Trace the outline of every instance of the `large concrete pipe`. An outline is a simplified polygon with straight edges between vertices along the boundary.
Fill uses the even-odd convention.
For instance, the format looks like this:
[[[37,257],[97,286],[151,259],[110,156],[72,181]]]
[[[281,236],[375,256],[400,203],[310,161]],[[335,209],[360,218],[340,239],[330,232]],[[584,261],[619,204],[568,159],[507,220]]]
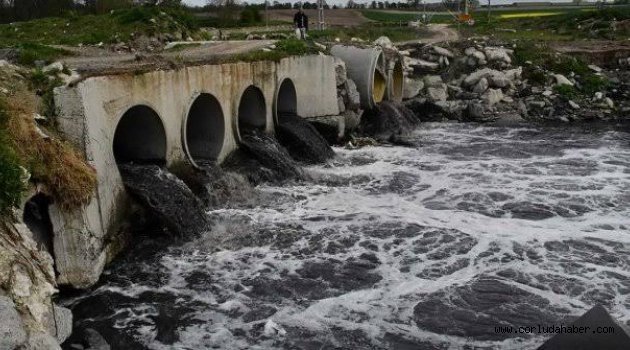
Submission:
[[[291,79],[286,78],[281,82],[280,86],[277,91],[275,98],[274,105],[276,123],[278,123],[278,117],[282,115],[297,115],[297,94],[294,83]]]
[[[126,163],[130,162],[139,163],[145,163],[166,164],[166,134],[162,121],[156,112],[148,106],[142,105],[138,105],[129,109],[122,117],[118,123],[114,134],[113,147],[114,156],[117,163]]]
[[[239,136],[251,130],[259,130],[264,131],[266,127],[266,104],[264,95],[260,89],[252,85],[245,89],[240,99],[238,107],[237,124]]]
[[[404,77],[402,61],[398,56],[394,59],[390,60],[388,70],[388,100],[396,102],[402,102],[403,97],[404,83]]]
[[[386,75],[384,71],[383,54],[381,49],[376,47],[368,48],[361,48],[352,46],[336,45],[331,48],[331,54],[343,60],[346,64],[348,77],[356,83],[361,100],[361,106],[366,109],[370,109],[380,102],[384,99],[387,85]]]
[[[184,148],[193,164],[199,165],[216,161],[222,150],[224,141],[225,129],[225,122],[222,108],[218,100],[210,94],[202,93],[194,101],[191,106],[185,122],[184,133]]]

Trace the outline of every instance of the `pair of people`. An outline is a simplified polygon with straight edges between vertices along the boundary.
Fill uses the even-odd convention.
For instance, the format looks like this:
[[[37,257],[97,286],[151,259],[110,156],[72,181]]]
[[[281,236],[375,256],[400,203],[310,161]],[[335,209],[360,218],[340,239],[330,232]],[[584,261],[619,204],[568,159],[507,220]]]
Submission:
[[[298,39],[305,40],[308,30],[308,18],[301,8],[300,8],[296,14],[294,16],[294,20],[293,20],[296,32],[296,37],[297,35]]]

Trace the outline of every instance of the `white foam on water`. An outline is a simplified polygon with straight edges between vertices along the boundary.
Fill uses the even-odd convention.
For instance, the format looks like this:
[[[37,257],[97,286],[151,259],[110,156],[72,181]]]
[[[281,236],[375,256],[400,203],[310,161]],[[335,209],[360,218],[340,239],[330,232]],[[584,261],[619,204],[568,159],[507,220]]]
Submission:
[[[630,285],[623,280],[630,280],[630,152],[627,135],[614,131],[593,135],[570,132],[547,132],[532,128],[507,129],[450,124],[425,124],[414,134],[421,144],[417,149],[397,147],[367,147],[357,150],[335,149],[337,156],[330,164],[306,169],[316,181],[283,186],[259,185],[258,191],[291,199],[270,207],[213,210],[210,214],[217,218],[214,233],[225,238],[223,250],[215,253],[202,238],[163,255],[159,264],[168,273],[167,284],[159,288],[144,286],[140,280],[135,288],[100,287],[133,298],[148,290],[169,293],[200,304],[191,316],[198,322],[178,328],[179,339],[170,348],[283,348],[284,341],[291,340],[292,330],[301,329],[320,335],[319,340],[331,346],[345,345],[333,335],[334,330],[359,331],[375,346],[387,348],[386,333],[412,341],[437,343],[454,349],[469,345],[498,349],[536,349],[545,337],[530,337],[491,341],[427,331],[415,324],[414,309],[419,300],[443,291],[449,300],[457,287],[466,286],[480,277],[491,277],[548,301],[550,307],[565,310],[566,315],[579,315],[601,301],[620,322],[630,322]],[[379,261],[370,271],[381,278],[365,287],[337,290],[317,301],[298,296],[255,296],[251,280],[277,281],[282,288],[299,288],[291,277],[299,278],[306,262],[333,264],[359,258],[370,253]],[[417,225],[417,235],[368,236],[365,232],[393,223],[400,226]],[[152,349],[169,348],[155,341],[155,329],[144,326],[137,328],[138,339]],[[262,305],[275,307],[275,313],[247,323],[242,316]],[[211,289],[190,288],[189,278],[192,271],[202,271]],[[429,231],[452,236],[453,242],[431,243]],[[357,240],[338,251],[325,249],[346,239]],[[287,227],[301,233],[285,246],[279,245],[288,238]],[[239,335],[235,330],[250,334],[261,327],[259,337]],[[269,230],[269,237],[259,238],[259,230]],[[506,276],[506,270],[520,274],[520,278]],[[147,316],[134,315],[134,324]]]

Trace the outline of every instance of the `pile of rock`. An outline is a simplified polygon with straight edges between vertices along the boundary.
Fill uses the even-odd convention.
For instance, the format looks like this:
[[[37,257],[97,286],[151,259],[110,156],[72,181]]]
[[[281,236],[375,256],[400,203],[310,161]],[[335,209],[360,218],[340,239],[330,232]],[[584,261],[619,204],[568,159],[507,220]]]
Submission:
[[[406,105],[425,120],[454,119],[464,121],[495,121],[501,119],[512,121],[521,121],[525,119],[565,121],[584,119],[605,119],[615,116],[615,112],[624,111],[625,104],[618,105],[613,99],[627,92],[627,87],[620,87],[624,79],[617,79],[617,87],[596,93],[591,99],[574,101],[570,99],[572,94],[561,93],[580,87],[580,77],[573,73],[566,76],[546,71],[532,65],[527,67],[530,71],[540,69],[546,82],[531,82],[523,77],[524,68],[520,66],[513,66],[513,49],[494,45],[484,45],[480,43],[467,41],[459,44],[461,46],[448,49],[431,45],[420,47],[407,47],[400,52],[408,54],[405,60],[405,89],[403,95]],[[603,69],[591,64],[592,74],[604,76],[607,72]],[[615,82],[614,78],[609,77],[609,81]]]
[[[360,106],[360,96],[355,82],[347,76],[347,71],[345,62],[335,57],[335,76],[337,88],[337,101],[340,113],[340,116],[329,116],[308,119],[327,140],[330,144],[336,144],[345,137],[346,131],[353,130],[359,125],[363,111]]]

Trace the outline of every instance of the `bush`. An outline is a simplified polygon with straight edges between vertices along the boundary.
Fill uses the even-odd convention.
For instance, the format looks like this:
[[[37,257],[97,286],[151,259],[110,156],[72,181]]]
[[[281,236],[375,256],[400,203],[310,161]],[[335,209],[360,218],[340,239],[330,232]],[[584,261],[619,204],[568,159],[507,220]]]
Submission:
[[[568,99],[572,99],[576,98],[579,94],[579,93],[574,86],[566,85],[557,85],[553,87],[553,91],[557,94]]]
[[[588,74],[582,78],[580,82],[581,84],[581,91],[587,95],[591,95],[596,92],[605,90],[609,86],[609,82],[606,78],[593,74]]]
[[[240,17],[241,23],[246,24],[251,24],[260,23],[262,20],[262,18],[258,9],[259,8],[253,7],[247,7],[241,12]]]

